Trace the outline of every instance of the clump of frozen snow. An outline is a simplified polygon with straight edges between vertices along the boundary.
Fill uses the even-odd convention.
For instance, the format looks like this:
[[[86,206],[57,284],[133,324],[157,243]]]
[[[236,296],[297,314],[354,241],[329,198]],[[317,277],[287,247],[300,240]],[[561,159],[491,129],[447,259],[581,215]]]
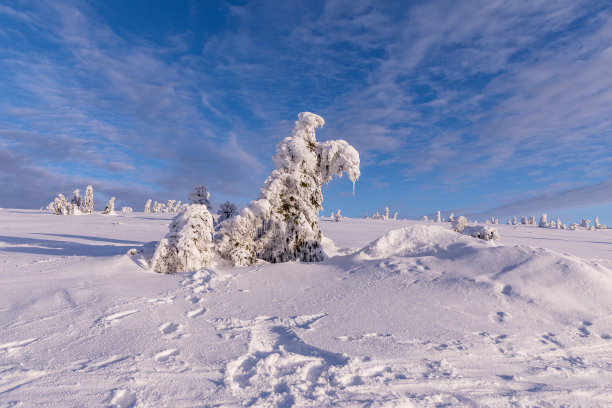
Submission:
[[[456,232],[462,232],[465,227],[468,223],[467,219],[463,216],[461,216],[454,218],[451,222],[451,229]]]
[[[168,274],[199,269],[210,264],[214,254],[213,243],[213,219],[205,204],[192,204],[172,219],[167,235],[159,243],[151,261],[151,269],[156,272]]]
[[[472,237],[487,241],[499,241],[500,237],[499,233],[497,229],[489,226],[477,225],[479,226],[466,226],[459,232],[462,234],[472,236]]]

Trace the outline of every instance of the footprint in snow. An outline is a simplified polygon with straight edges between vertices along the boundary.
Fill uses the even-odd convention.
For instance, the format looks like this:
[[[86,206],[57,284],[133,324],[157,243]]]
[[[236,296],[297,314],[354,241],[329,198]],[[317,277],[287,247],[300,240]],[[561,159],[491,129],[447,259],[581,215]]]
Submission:
[[[131,408],[135,406],[136,402],[136,394],[127,389],[117,389],[112,391],[111,396],[110,403],[112,408]]]
[[[200,307],[200,308],[195,309],[188,312],[187,315],[188,316],[192,318],[198,317],[206,312],[206,310],[204,307]]]
[[[159,328],[159,331],[163,334],[167,335],[172,334],[176,332],[180,329],[181,325],[176,323],[170,322],[165,322],[167,323],[163,323]]]
[[[156,354],[154,358],[156,362],[164,363],[168,361],[173,357],[179,355],[179,350],[177,349],[168,349],[160,352]]]

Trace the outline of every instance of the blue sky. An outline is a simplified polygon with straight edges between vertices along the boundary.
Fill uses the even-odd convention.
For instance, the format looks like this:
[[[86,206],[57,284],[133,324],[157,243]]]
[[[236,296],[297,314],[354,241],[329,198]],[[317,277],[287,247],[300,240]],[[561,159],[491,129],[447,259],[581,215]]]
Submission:
[[[299,111],[312,111],[324,117],[327,125],[318,133],[318,140],[345,139],[361,153],[362,173],[353,198],[351,182],[346,178],[334,181],[323,190],[325,214],[340,208],[347,216],[361,216],[390,207],[402,217],[414,218],[440,210],[480,218],[537,215],[544,211],[568,221],[599,215],[601,221],[612,224],[612,8],[607,1],[415,1],[411,2],[321,1],[293,2],[263,1],[210,2],[188,1],[145,1],[45,2],[8,0],[0,6],[0,207],[38,208],[56,196],[93,183],[98,207],[113,194],[119,204],[140,209],[147,200],[184,199],[195,183],[208,185],[215,203],[231,200],[242,206],[256,197],[271,167],[275,144],[289,134]]]

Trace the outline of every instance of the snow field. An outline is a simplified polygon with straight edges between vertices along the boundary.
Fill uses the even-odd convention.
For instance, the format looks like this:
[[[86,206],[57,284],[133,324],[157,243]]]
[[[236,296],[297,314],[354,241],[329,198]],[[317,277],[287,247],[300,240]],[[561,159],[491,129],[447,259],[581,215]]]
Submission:
[[[484,242],[448,231],[449,225],[409,221],[345,219],[341,223],[321,220],[321,230],[332,241],[323,243],[329,258],[319,263],[262,264],[241,268],[214,267],[173,275],[155,274],[141,267],[154,248],[149,243],[163,238],[172,214],[131,213],[110,218],[99,215],[60,217],[24,210],[0,210],[0,405],[54,407],[101,406],[130,407],[257,406],[566,406],[603,406],[612,404],[612,273],[608,268],[612,263],[612,231],[549,230],[528,226],[500,226],[501,243]]]

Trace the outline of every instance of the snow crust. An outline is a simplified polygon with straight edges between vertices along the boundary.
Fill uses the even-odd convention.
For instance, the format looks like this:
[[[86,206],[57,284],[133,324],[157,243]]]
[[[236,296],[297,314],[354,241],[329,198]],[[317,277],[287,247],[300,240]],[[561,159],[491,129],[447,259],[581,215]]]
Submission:
[[[612,404],[612,314],[612,230],[557,230],[528,225],[498,225],[501,242],[484,241],[450,231],[450,224],[391,220],[321,219],[322,243],[328,257],[320,263],[259,264],[243,268],[217,267],[169,275],[153,273],[146,268],[156,242],[166,233],[173,214],[135,212],[117,218],[96,214],[78,217],[59,217],[38,211],[0,210],[0,406],[74,407],[87,406],[135,407],[252,406],[425,406],[608,406]]]

